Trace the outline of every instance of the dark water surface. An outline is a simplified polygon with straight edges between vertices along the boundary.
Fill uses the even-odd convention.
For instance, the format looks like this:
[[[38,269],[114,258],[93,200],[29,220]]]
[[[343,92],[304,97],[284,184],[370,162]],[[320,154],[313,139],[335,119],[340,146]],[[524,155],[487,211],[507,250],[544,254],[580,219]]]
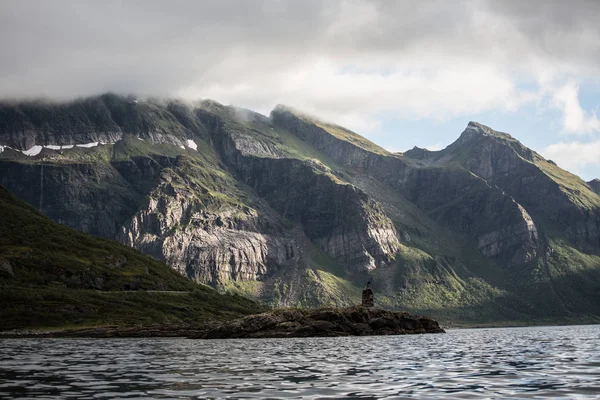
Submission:
[[[87,398],[410,398],[600,398],[600,325],[582,326],[454,330],[446,334],[385,337],[235,340],[139,339],[0,339],[0,397]]]

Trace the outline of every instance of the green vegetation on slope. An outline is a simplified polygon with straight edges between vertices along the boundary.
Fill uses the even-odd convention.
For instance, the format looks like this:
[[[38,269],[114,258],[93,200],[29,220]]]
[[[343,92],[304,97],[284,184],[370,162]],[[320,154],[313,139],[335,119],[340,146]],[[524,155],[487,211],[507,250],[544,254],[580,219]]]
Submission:
[[[188,292],[118,291],[114,292],[47,286],[13,286],[3,281],[0,285],[0,330],[7,330],[28,328],[41,329],[54,329],[111,326],[154,325],[168,326],[172,324],[198,325],[210,320],[224,320],[265,311],[263,307],[241,296],[225,294],[220,294],[213,289],[199,286]]]
[[[277,111],[289,112],[299,119],[300,119],[322,129],[326,132],[339,139],[350,143],[358,147],[371,152],[383,155],[390,155],[391,153],[360,135],[336,124],[329,123],[308,115],[307,114],[286,106],[278,105],[276,108]]]
[[[535,158],[535,164],[540,170],[554,181],[560,185],[561,189],[567,196],[572,203],[583,209],[591,210],[600,208],[600,195],[591,190],[588,184],[579,177],[567,171],[562,169],[555,164],[546,160],[541,157]]]
[[[0,326],[4,329],[32,327],[51,327],[180,322],[197,323],[210,318],[227,318],[260,311],[261,307],[245,298],[220,294],[208,287],[194,284],[165,265],[114,241],[88,235],[53,222],[31,207],[17,200],[0,186],[0,214],[2,218],[0,230]]]

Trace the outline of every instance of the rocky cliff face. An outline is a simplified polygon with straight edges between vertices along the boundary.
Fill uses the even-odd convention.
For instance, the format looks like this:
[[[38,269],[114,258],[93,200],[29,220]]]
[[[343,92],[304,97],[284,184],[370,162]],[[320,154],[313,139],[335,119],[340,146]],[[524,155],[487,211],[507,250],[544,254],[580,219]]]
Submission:
[[[155,143],[167,143],[177,145],[185,145],[188,138],[203,133],[204,129],[193,118],[188,107],[181,102],[140,101],[131,96],[126,98],[111,94],[69,102],[61,103],[38,101],[17,103],[7,102],[0,103],[0,134],[3,146],[8,146],[15,149],[28,150],[35,146],[63,146],[93,143],[114,143],[122,139],[124,135],[130,134]]]
[[[127,244],[168,262],[173,268],[195,280],[217,286],[228,281],[248,281],[263,280],[277,270],[295,268],[301,261],[303,251],[296,244],[306,236],[350,272],[361,273],[392,262],[399,241],[395,228],[373,199],[355,187],[338,181],[318,164],[286,158],[275,148],[254,138],[239,122],[238,111],[207,101],[194,112],[180,104],[176,109],[171,102],[164,111],[151,112],[158,106],[107,95],[82,103],[52,105],[31,104],[4,106],[21,117],[18,121],[11,117],[3,134],[4,144],[24,151],[32,145],[48,146],[33,159],[41,161],[36,165],[27,164],[32,159],[11,151],[3,164],[2,183],[56,220],[84,231],[108,237],[115,237]],[[118,143],[82,148],[57,148],[54,144],[76,144],[91,140]],[[45,135],[38,134],[48,113],[58,115]],[[153,149],[135,147],[147,144],[171,144],[176,150]],[[294,229],[286,233],[283,226],[301,225],[301,239]],[[246,112],[244,116],[264,123],[267,118]],[[203,152],[193,148],[184,137],[192,137],[194,146],[203,143]],[[202,140],[206,134],[216,144],[215,150]],[[159,130],[172,124],[179,124],[173,132]],[[90,106],[103,116],[91,118]],[[84,136],[71,134],[80,127]],[[239,183],[232,177],[229,169],[238,175]]]
[[[123,225],[119,240],[144,252],[165,260],[172,268],[198,282],[217,286],[230,280],[237,281],[250,281],[261,280],[274,270],[297,264],[297,249],[293,238],[280,235],[261,233],[253,229],[256,225],[256,213],[251,210],[242,210],[234,208],[222,209],[217,212],[209,212],[201,209],[195,201],[184,194],[179,193],[174,196],[165,197],[161,195],[158,199],[151,198],[148,205],[137,213]],[[181,227],[182,221],[187,221],[187,225]]]
[[[467,234],[474,239],[480,252],[488,257],[498,258],[505,266],[521,265],[529,262],[536,257],[538,244],[538,235],[536,226],[526,210],[510,196],[496,187],[491,186],[481,179],[461,171],[447,169],[436,168],[432,169],[421,169],[412,171],[402,189],[405,195],[436,220],[453,229]]]
[[[416,148],[403,154],[388,152],[351,131],[279,105],[269,117],[206,100],[192,105],[179,102],[139,100],[110,94],[68,103],[5,103],[0,106],[0,184],[56,220],[84,231],[116,239],[160,259],[195,281],[239,291],[279,305],[345,305],[359,300],[360,288],[369,278],[388,304],[463,313],[466,309],[494,310],[490,318],[510,309],[511,319],[553,303],[562,312],[573,309],[594,313],[596,305],[578,294],[596,289],[596,269],[600,269],[600,198],[595,181],[585,183],[519,143],[515,138],[471,122],[456,142],[444,150],[433,152]]]
[[[444,168],[427,168],[415,167],[401,158],[365,143],[355,144],[358,140],[342,128],[324,124],[320,126],[279,106],[271,115],[275,124],[285,127],[302,139],[314,143],[315,147],[337,162],[352,169],[352,176],[366,174],[385,182],[436,220],[452,228],[470,235],[475,241],[478,248],[484,255],[501,259],[507,266],[527,263],[534,259],[537,253],[538,235],[535,225],[527,211],[503,191],[489,185],[479,177],[464,171]],[[349,142],[338,136],[342,134],[347,135],[355,141]]]
[[[598,206],[599,197],[578,177],[562,170],[536,153],[525,147],[509,135],[495,131],[488,127],[471,122],[457,142],[437,154],[434,163],[441,166],[458,163],[490,184],[509,194],[534,217],[547,224],[553,229],[561,231],[580,248],[586,251],[597,253],[600,242],[600,210]]]
[[[4,186],[30,204],[36,207],[57,222],[69,225],[85,232],[112,238],[119,232],[121,224],[134,213],[141,199],[141,194],[129,185],[126,179],[108,164],[66,163],[35,163],[12,161],[0,161],[0,185]]]
[[[119,238],[123,242],[166,261],[174,269],[196,281],[217,286],[228,281],[252,281],[264,279],[268,274],[281,268],[292,267],[298,263],[298,249],[293,235],[285,234],[282,228],[268,219],[265,223],[256,209],[203,193],[203,189],[187,179],[179,165],[180,174],[165,171],[158,186],[151,191],[146,204],[130,219],[123,224]]]
[[[325,252],[337,260],[349,271],[358,273],[371,271],[378,266],[390,264],[398,247],[398,235],[393,224],[385,215],[379,204],[358,188],[341,181],[320,162],[284,158],[284,153],[267,141],[253,140],[244,127],[232,122],[227,123],[220,120],[213,129],[213,139],[227,163],[234,169],[241,180],[256,191],[259,196],[264,199],[283,217],[302,226],[304,234]],[[256,116],[255,120],[261,121],[260,116]]]

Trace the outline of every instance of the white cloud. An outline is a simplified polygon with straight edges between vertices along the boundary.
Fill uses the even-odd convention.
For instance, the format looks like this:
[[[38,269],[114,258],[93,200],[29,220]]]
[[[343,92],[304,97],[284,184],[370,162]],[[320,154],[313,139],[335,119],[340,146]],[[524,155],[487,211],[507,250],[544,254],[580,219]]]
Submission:
[[[600,132],[600,121],[595,113],[587,112],[581,107],[579,99],[579,87],[575,81],[571,80],[559,88],[553,95],[552,99],[555,106],[561,110],[563,119],[563,128],[565,132],[580,135]]]
[[[320,58],[302,62],[273,74],[266,71],[262,73],[251,73],[247,79],[240,69],[237,84],[223,83],[213,84],[209,81],[203,81],[179,93],[185,97],[206,97],[267,113],[277,103],[284,103],[363,133],[371,132],[379,126],[378,117],[383,113],[391,113],[400,118],[413,119],[428,118],[443,119],[491,110],[513,111],[523,104],[536,98],[536,94],[517,87],[509,75],[491,65],[460,61],[444,67],[432,65],[417,69],[411,68],[410,63],[397,63],[393,69],[340,68],[344,64],[325,58]],[[235,65],[248,65],[249,60],[237,59]]]
[[[576,141],[568,142],[559,142],[548,146],[540,152],[543,156],[556,162],[561,168],[566,169],[576,174],[580,175],[585,167],[596,167],[600,166],[600,140],[585,143]]]
[[[541,92],[550,97],[565,114],[565,131],[592,132],[598,129],[598,118],[582,110],[573,87],[544,93],[545,85],[555,85],[565,76],[598,76],[600,72],[600,3],[584,1],[550,2],[541,8],[529,1],[457,1],[433,0],[414,1],[352,0],[177,1],[142,0],[95,2],[5,0],[0,2],[0,47],[4,52],[0,64],[0,94],[12,97],[46,96],[61,99],[110,91],[143,95],[206,98],[267,112],[277,103],[289,104],[364,133],[378,129],[381,114],[413,119],[425,118],[444,119],[489,111],[516,111],[524,104],[539,100]],[[531,84],[524,90],[522,81]]]

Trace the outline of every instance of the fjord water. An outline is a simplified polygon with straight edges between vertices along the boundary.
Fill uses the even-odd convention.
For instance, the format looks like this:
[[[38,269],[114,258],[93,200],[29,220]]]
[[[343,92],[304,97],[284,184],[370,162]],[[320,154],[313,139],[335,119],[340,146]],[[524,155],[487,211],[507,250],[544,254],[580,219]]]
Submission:
[[[395,398],[592,398],[600,396],[600,325],[578,326],[452,330],[445,334],[384,337],[311,338],[301,339],[201,340],[162,338],[148,339],[0,339],[0,397],[93,398]]]

